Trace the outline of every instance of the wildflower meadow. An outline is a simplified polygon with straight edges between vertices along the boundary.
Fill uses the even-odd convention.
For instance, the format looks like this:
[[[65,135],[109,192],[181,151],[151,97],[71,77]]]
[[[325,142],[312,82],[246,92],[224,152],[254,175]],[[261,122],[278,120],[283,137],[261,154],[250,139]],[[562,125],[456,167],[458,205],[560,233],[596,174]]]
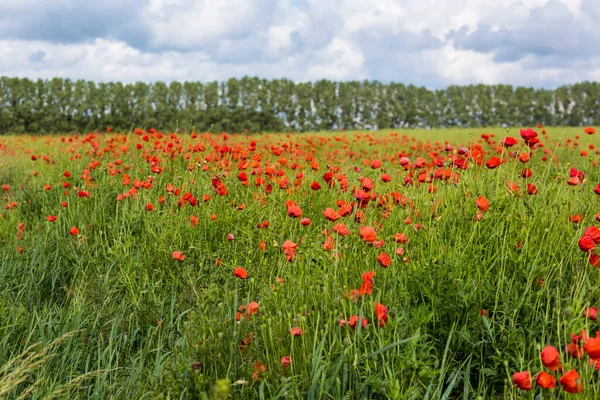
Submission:
[[[0,398],[193,399],[275,399],[279,398],[348,399],[600,398],[600,332],[596,311],[600,304],[600,138],[594,127],[549,127],[536,125],[511,128],[351,131],[286,134],[234,134],[142,128],[76,134],[0,135]]]

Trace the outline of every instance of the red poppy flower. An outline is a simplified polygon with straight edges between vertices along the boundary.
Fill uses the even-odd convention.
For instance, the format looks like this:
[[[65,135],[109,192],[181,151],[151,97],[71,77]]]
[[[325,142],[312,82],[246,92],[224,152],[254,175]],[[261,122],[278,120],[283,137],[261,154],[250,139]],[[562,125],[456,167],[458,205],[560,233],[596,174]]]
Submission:
[[[494,169],[498,167],[502,162],[500,158],[496,156],[492,156],[489,160],[486,161],[486,166],[490,169]]]
[[[361,227],[359,228],[361,237],[362,237],[365,242],[374,242],[377,238],[376,232],[375,229],[369,226],[364,226],[366,227]]]
[[[172,258],[175,260],[183,261],[186,258],[184,254],[180,251],[174,251],[172,254]]]
[[[76,227],[74,226],[70,228],[69,233],[71,235],[75,236],[79,234],[79,229]]]
[[[569,173],[569,175],[571,178],[576,177],[580,178],[582,181],[585,177],[585,176],[583,172],[575,168],[571,167]]]
[[[570,393],[578,393],[582,391],[583,387],[580,377],[576,370],[572,369],[566,373],[560,378],[559,382],[562,387],[566,391]]]
[[[252,379],[255,380],[259,380],[261,376],[266,370],[266,366],[258,361],[256,361],[253,366],[253,372]]]
[[[530,128],[526,128],[528,129],[521,129],[520,132],[521,137],[527,142],[531,141],[532,140],[538,136],[537,132]]]
[[[286,256],[286,260],[291,262],[294,258],[295,257],[298,245],[290,240],[286,240],[282,245],[282,250]]]
[[[350,230],[348,229],[346,225],[342,223],[335,224],[332,229],[334,230],[333,231],[337,233],[341,236],[347,236],[351,234]]]
[[[490,204],[488,200],[483,196],[479,196],[475,202],[480,211],[484,212],[488,210],[490,206]]]
[[[249,316],[255,314],[259,311],[259,305],[257,302],[253,301],[254,302],[250,302],[245,308],[246,314]]]
[[[502,142],[503,146],[508,148],[518,143],[518,140],[514,138],[510,137],[506,137]]]
[[[52,222],[56,221],[57,219],[57,217],[53,215],[50,215],[46,217],[47,221]]]
[[[380,264],[383,268],[386,268],[390,266],[391,264],[391,260],[390,256],[386,253],[381,253],[378,257],[377,259]]]
[[[594,188],[594,192],[598,195],[600,196],[600,184],[599,184]]]
[[[376,274],[372,271],[368,271],[362,275],[363,282],[359,290],[360,295],[365,295],[363,294],[371,295],[372,293],[373,283],[373,279],[375,275]]]
[[[594,249],[595,245],[595,244],[592,238],[588,235],[584,235],[579,239],[578,244],[579,248],[584,252],[588,252]]]
[[[595,134],[596,131],[594,127],[586,127],[584,130],[585,133],[589,135],[591,135]]]
[[[584,236],[588,236],[592,239],[595,244],[600,244],[600,229],[594,226],[591,226],[584,231]]]
[[[372,190],[374,188],[374,184],[372,180],[369,178],[363,178],[365,177],[361,178],[361,188],[368,192]]]
[[[578,359],[583,356],[584,352],[584,351],[583,347],[578,345],[574,343],[570,343],[568,344],[567,344],[565,349],[566,353],[570,355],[573,359]]]
[[[587,310],[584,310],[582,314],[583,316],[588,318],[596,322],[598,321],[597,316],[598,309],[595,307],[591,307]]]
[[[330,208],[327,208],[326,210],[321,213],[330,221],[334,222],[338,220],[341,216],[334,210]]]
[[[584,348],[590,358],[597,361],[600,361],[600,334],[596,333],[598,337],[594,338],[589,338],[585,339]]]
[[[514,373],[513,378],[513,384],[514,384],[522,390],[527,391],[531,390],[532,387],[531,378],[529,371],[521,371],[523,372],[518,372]]]
[[[240,267],[236,267],[234,270],[234,276],[239,278],[241,279],[245,279],[248,277],[248,273],[247,272],[244,268]]]
[[[600,267],[600,255],[593,253],[591,253],[589,259],[589,263],[594,267]]]
[[[388,324],[388,317],[387,313],[388,311],[387,307],[382,304],[378,302],[376,302],[375,307],[375,311],[376,317],[378,321],[378,326],[382,327]]]
[[[531,178],[532,174],[532,171],[529,169],[527,168],[521,171],[521,176],[524,178]]]
[[[300,222],[301,224],[301,225],[305,226],[309,226],[311,224],[311,220],[308,218],[302,218]]]
[[[536,377],[536,381],[539,386],[545,389],[551,389],[555,387],[556,385],[556,379],[551,375],[544,371],[541,371]]]
[[[371,194],[361,189],[357,189],[354,193],[354,198],[358,201],[358,205],[363,208],[367,207],[368,204],[371,199]]]
[[[382,240],[377,240],[373,242],[371,242],[371,243],[374,248],[382,248],[385,244],[386,243]]]
[[[25,224],[24,222],[20,222],[18,225],[18,240],[22,240],[23,236],[23,232],[25,231]]]
[[[269,225],[269,221],[267,220],[264,221],[257,224],[257,228],[262,229],[266,229]]]
[[[148,203],[146,206],[146,210],[148,211],[152,211],[154,208],[154,207],[152,203]]]
[[[542,350],[541,354],[541,358],[543,365],[552,371],[556,371],[557,369],[561,368],[560,357],[558,350],[554,347],[549,345]]]
[[[286,368],[290,366],[292,362],[292,360],[290,356],[285,356],[280,358],[280,363],[283,368]]]
[[[302,336],[303,334],[303,332],[301,328],[297,326],[298,327],[292,327],[290,330],[291,335],[296,337],[298,336]]]
[[[296,205],[293,205],[289,207],[287,212],[288,216],[294,218],[298,218],[302,216],[302,211],[300,207]]]
[[[266,243],[265,241],[261,241],[260,243],[259,241],[259,247],[262,252],[265,252],[266,250]]]
[[[351,316],[349,319],[349,326],[353,329],[355,329],[360,319],[360,317],[358,316]],[[363,317],[362,319],[361,326],[363,330],[368,324],[368,320]]]
[[[570,333],[571,339],[573,344],[579,344],[586,341],[588,337],[586,330],[581,329],[579,335],[576,335],[572,333]]]
[[[396,243],[406,244],[408,241],[408,239],[406,235],[402,233],[398,233],[394,235],[394,241],[398,242]]]
[[[315,191],[319,190],[320,188],[321,190],[321,186],[318,182],[314,181],[311,185],[311,189]]]
[[[324,244],[322,246],[325,250],[329,251],[333,249],[334,242],[332,237],[331,236],[327,236],[327,237]]]
[[[529,195],[534,195],[538,193],[538,190],[536,186],[532,184],[527,184],[527,190]]]

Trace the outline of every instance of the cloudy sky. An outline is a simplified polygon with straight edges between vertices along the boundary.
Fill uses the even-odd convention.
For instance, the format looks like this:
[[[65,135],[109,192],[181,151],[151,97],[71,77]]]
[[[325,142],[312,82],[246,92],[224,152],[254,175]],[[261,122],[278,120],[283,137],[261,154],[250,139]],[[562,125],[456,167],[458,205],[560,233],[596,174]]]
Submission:
[[[248,75],[269,78],[285,77],[298,81],[310,81],[319,79],[348,80],[372,79],[407,83],[434,88],[455,84],[494,83],[547,87],[586,80],[600,80],[600,0],[102,0],[0,0],[0,75],[36,78],[66,77],[105,81],[114,80],[127,81],[220,80]]]

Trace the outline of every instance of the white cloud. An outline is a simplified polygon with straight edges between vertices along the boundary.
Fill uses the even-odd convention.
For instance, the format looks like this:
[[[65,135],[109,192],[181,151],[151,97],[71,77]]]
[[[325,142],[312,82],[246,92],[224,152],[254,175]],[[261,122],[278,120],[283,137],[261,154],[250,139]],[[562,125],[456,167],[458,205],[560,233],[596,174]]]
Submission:
[[[598,58],[594,43],[600,36],[591,25],[600,18],[600,0],[194,0],[109,0],[102,2],[87,0],[2,0],[0,7],[0,75],[50,78],[56,76],[100,80],[223,80],[233,76],[255,75],[266,78],[285,77],[300,81],[321,79],[375,79],[436,87],[454,84],[485,83],[505,83],[540,86],[551,86],[599,77]]]
[[[339,38],[335,38],[328,47],[317,53],[316,62],[314,65],[308,65],[307,74],[305,79],[312,80],[324,79],[341,80],[357,79],[359,77],[364,75],[363,68],[364,60],[360,52],[350,43]]]
[[[173,47],[186,50],[199,48],[232,36],[249,35],[261,15],[259,1],[251,0],[208,0],[204,1],[182,0],[164,0],[160,2],[155,1],[153,5],[142,11],[142,23],[152,27],[149,42],[152,47],[165,48]]]

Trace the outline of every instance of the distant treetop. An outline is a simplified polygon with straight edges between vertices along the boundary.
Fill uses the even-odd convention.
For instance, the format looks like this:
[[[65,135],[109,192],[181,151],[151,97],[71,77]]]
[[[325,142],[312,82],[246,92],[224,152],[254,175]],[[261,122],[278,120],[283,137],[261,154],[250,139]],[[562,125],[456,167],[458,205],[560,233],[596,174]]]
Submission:
[[[36,80],[2,77],[0,81],[0,133],[84,132],[111,126],[115,131],[129,130],[135,127],[154,127],[170,131],[176,128],[233,132],[255,131],[280,132],[327,130],[347,130],[422,127],[532,126],[538,123],[556,126],[600,125],[600,82],[586,82],[560,87],[552,90],[496,85],[451,86],[444,89],[434,90],[396,83],[385,84],[374,81],[331,82],[326,80],[298,83],[286,79],[266,80],[250,77],[222,82],[122,83],[115,82],[105,83],[57,78],[50,80]]]

